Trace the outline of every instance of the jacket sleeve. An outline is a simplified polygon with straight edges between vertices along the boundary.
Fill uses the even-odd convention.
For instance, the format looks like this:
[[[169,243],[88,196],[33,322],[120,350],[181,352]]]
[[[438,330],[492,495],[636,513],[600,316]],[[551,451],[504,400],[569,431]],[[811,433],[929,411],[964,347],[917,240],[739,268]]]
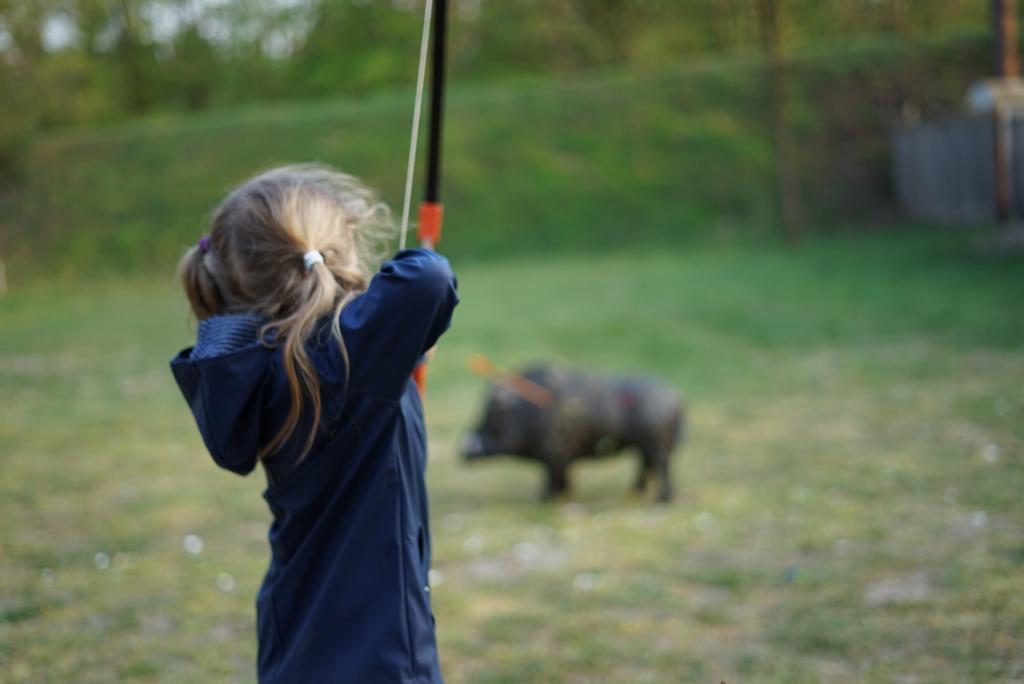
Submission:
[[[354,389],[360,389],[384,398],[396,399],[400,397],[415,367],[423,355],[449,327],[453,310],[458,303],[457,281],[446,258],[431,251],[423,249],[408,249],[400,252],[384,264],[372,280],[366,292],[344,308],[340,321],[351,364],[350,377]]]

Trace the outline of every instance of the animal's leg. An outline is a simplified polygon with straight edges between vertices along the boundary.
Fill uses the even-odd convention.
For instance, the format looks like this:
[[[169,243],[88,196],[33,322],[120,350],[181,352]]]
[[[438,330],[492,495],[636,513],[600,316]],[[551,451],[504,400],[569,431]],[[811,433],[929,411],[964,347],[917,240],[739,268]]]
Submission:
[[[661,452],[658,457],[659,485],[658,500],[662,502],[669,502],[673,497],[673,490],[670,471],[670,460],[671,452],[666,450]]]
[[[640,450],[639,453],[637,475],[634,485],[635,492],[642,493],[646,490],[648,473],[652,468],[653,464],[646,450]]]
[[[683,440],[685,429],[685,414],[680,406],[675,413],[667,431],[652,446],[652,452],[653,462],[658,472],[660,483],[659,482],[658,501],[667,502],[673,498],[673,488],[670,466],[674,450],[679,442]]]
[[[649,461],[652,465],[652,469],[657,470],[659,485],[657,499],[662,502],[667,502],[671,500],[673,495],[670,469],[671,449],[652,445],[644,449],[645,459]]]
[[[548,463],[547,468],[545,486],[542,495],[542,500],[550,500],[568,491],[569,485],[565,465],[560,463]]]

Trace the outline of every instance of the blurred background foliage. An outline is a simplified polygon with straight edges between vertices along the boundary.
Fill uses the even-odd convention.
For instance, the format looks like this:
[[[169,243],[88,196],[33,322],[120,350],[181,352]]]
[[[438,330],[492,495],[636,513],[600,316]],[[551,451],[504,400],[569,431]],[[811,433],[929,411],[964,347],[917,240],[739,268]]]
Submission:
[[[397,203],[422,9],[417,0],[0,0],[0,254],[16,266],[28,253],[53,255],[52,270],[124,269],[169,263],[202,229],[198,220],[228,184],[267,164],[313,158],[356,170]],[[456,256],[482,256],[493,250],[532,252],[606,245],[624,225],[636,226],[632,239],[662,244],[686,238],[772,234],[778,221],[771,181],[775,172],[758,3],[747,0],[660,1],[652,0],[453,0],[451,64],[452,90],[445,170],[454,221],[473,230],[451,230],[445,248]],[[992,70],[988,6],[973,0],[775,0],[787,76],[787,123],[796,139],[795,171],[812,231],[889,221],[894,213],[888,166],[888,140],[892,126],[956,109],[969,83]]]
[[[4,0],[0,5],[0,48],[4,56],[4,81],[33,125],[41,129],[121,119],[152,111],[201,109],[219,104],[358,93],[386,86],[407,85],[413,80],[421,3],[415,0],[103,0]],[[536,74],[562,74],[611,65],[642,69],[666,67],[702,54],[743,53],[758,45],[758,16],[750,0],[701,0],[693,3],[652,0],[524,0],[516,2],[454,0],[452,77],[462,82]],[[973,0],[785,0],[785,42],[793,48],[852,41],[867,35],[916,39],[987,27],[987,5]]]
[[[413,81],[421,3],[414,0],[247,0],[241,3],[209,0],[5,0],[0,5],[0,46],[4,55],[4,83],[20,76],[18,91],[34,125],[43,128],[121,119],[152,111],[204,109],[214,104],[283,98],[348,94]],[[641,69],[663,68],[700,54],[745,52],[758,45],[758,18],[754,2],[743,0],[660,1],[656,0],[523,0],[516,2],[455,0],[452,76],[463,82],[537,74],[563,74],[612,65]],[[786,0],[785,41],[795,48],[878,35],[914,39],[987,27],[987,5],[972,0]]]

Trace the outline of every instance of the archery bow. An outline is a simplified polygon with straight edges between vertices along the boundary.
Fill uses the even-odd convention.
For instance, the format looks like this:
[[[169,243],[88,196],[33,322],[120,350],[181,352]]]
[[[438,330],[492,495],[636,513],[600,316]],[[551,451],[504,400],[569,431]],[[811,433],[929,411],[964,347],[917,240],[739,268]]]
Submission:
[[[431,75],[431,101],[430,124],[428,144],[428,161],[425,197],[420,207],[418,236],[422,245],[431,249],[440,241],[443,210],[440,198],[441,152],[443,125],[447,30],[447,16],[448,0],[437,0],[436,12],[433,17],[433,53]]]
[[[440,240],[443,214],[443,209],[440,198],[441,150],[443,124],[448,0],[425,0],[423,29],[421,41],[415,102],[408,160],[401,229],[400,248],[405,249],[420,123],[428,47],[432,37],[433,47],[431,69],[430,118],[425,196],[419,207],[418,238],[422,247],[434,249]],[[426,361],[417,366],[413,376],[422,396],[425,389],[426,375]]]

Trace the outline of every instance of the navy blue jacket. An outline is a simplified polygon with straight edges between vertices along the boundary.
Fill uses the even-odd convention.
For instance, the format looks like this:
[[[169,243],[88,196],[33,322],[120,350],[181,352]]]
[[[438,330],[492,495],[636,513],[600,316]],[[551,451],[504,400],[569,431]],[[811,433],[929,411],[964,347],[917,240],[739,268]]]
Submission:
[[[313,449],[301,462],[297,457],[310,425],[308,415],[282,450],[263,460],[269,483],[264,495],[274,518],[269,534],[272,558],[256,602],[259,649],[258,670],[260,683],[441,683],[429,593],[430,542],[425,485],[426,443],[422,406],[410,374],[421,357],[447,328],[458,298],[455,278],[445,258],[426,250],[404,250],[384,264],[366,291],[344,307],[339,320],[351,364],[349,372],[325,320],[306,346],[320,379],[324,414]],[[280,347],[268,347],[254,339],[231,352],[204,357],[187,348],[171,361],[172,371],[194,415],[207,448],[219,466],[244,475],[255,468],[257,451],[279,430],[290,404]]]

